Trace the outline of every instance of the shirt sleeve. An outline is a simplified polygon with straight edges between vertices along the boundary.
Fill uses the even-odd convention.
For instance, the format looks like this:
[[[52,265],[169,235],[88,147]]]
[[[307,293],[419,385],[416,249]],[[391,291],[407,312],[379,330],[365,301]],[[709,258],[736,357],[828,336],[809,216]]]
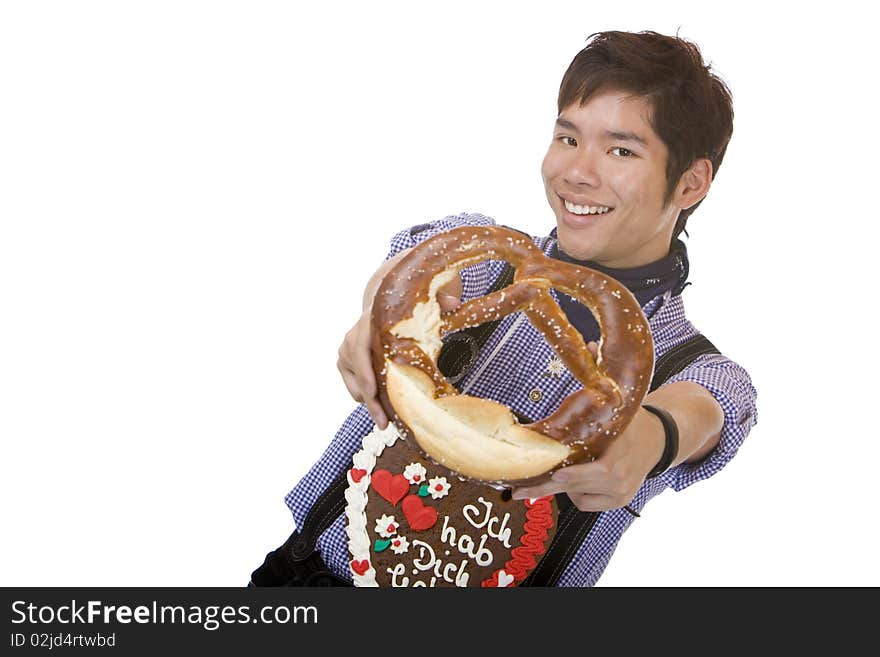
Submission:
[[[451,215],[435,221],[417,225],[399,232],[392,237],[390,249],[386,259],[391,258],[406,249],[411,248],[429,238],[442,232],[461,226],[493,226],[497,224],[492,218],[476,213],[461,213],[457,215]],[[486,260],[462,269],[460,273],[463,285],[463,302],[483,295],[488,289],[490,284],[500,272],[503,266],[502,261],[492,261]]]
[[[285,502],[292,513],[295,527],[301,529],[308,513],[317,500],[321,497],[331,482],[344,470],[351,467],[352,457],[361,447],[363,439],[375,426],[364,405],[360,403],[347,418],[321,456],[307,473],[285,497]]]
[[[710,392],[723,410],[724,422],[719,442],[715,449],[699,462],[680,464],[659,476],[677,492],[717,473],[733,458],[751,429],[757,423],[756,391],[746,370],[738,364],[719,354],[707,354],[700,357],[679,373],[665,382],[689,381],[699,384]]]

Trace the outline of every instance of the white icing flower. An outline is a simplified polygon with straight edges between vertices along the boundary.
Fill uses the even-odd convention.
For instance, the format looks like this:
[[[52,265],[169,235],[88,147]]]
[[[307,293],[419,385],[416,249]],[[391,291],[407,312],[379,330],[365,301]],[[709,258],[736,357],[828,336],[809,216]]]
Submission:
[[[391,546],[392,551],[396,554],[400,554],[404,553],[408,551],[409,543],[405,536],[399,536],[392,539]]]
[[[559,378],[565,371],[565,367],[562,361],[557,355],[552,355],[548,363],[543,376],[549,376],[555,378]]]
[[[450,490],[450,486],[445,477],[434,477],[429,480],[428,491],[433,499],[439,499],[446,496]]]
[[[426,475],[426,469],[419,463],[410,463],[405,469],[403,473],[405,478],[409,481],[410,484],[422,485],[425,481]]]
[[[394,516],[383,515],[376,520],[376,524],[375,531],[380,534],[383,538],[388,538],[395,534],[399,525],[395,520]]]

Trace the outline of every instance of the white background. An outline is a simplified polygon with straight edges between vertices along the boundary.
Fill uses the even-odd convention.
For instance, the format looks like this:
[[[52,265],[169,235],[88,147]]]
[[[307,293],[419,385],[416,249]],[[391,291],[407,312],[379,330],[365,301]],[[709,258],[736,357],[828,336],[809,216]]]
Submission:
[[[0,10],[0,500],[0,585],[240,585],[292,528],[283,497],[318,457],[353,405],[336,371],[336,349],[359,312],[363,284],[383,259],[393,232],[466,209],[537,234],[553,227],[538,169],[551,135],[561,74],[592,31],[649,29],[693,39],[733,91],[736,116],[733,140],[711,191],[689,223],[692,282],[684,297],[693,323],[750,372],[759,393],[759,422],[735,460],[719,475],[679,493],[669,491],[653,502],[624,538],[600,586],[880,585],[875,479],[880,453],[873,414],[876,385],[875,302],[867,271],[875,259],[877,135],[873,34],[859,3],[762,3],[735,10],[698,2],[468,2],[418,3],[152,2],[6,2]]]

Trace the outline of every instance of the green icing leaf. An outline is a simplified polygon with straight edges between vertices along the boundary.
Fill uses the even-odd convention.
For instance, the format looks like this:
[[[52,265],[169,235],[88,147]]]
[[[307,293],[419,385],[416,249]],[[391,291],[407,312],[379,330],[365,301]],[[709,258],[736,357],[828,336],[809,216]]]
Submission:
[[[392,541],[385,539],[376,539],[374,545],[374,551],[378,553],[383,551],[387,549],[390,545]]]

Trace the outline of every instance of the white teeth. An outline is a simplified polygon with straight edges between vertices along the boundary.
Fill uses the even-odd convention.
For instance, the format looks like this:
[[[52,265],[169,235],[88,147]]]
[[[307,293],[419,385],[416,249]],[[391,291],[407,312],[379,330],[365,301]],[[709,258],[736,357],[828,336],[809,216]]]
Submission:
[[[609,212],[611,208],[604,206],[584,206],[576,205],[566,200],[565,199],[564,203],[567,210],[572,213],[581,215],[590,214],[603,214]]]

